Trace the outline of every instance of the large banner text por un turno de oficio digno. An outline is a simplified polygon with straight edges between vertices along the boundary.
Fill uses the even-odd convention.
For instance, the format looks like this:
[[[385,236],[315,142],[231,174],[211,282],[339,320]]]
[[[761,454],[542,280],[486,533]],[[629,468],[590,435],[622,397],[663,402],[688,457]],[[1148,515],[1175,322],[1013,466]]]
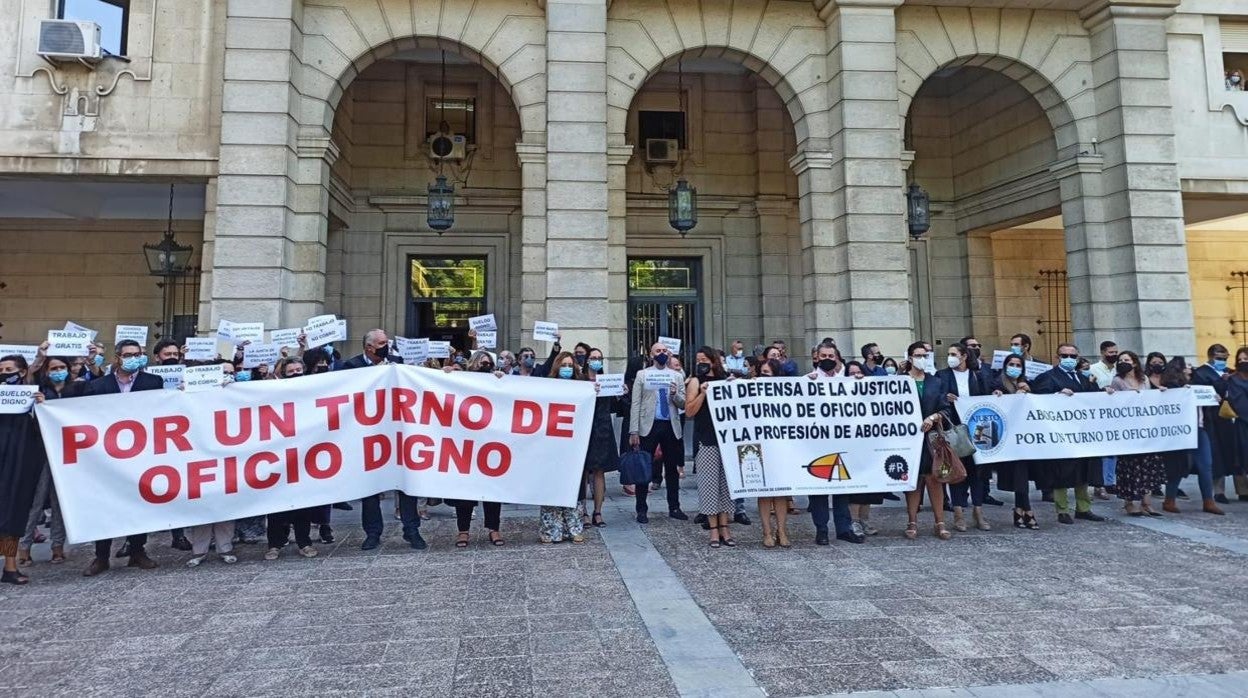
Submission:
[[[51,401],[36,409],[71,543],[236,519],[350,500],[393,489],[428,497],[575,507],[595,401],[592,383],[549,379],[524,379],[392,365],[281,380],[237,384],[206,392],[155,391]]]

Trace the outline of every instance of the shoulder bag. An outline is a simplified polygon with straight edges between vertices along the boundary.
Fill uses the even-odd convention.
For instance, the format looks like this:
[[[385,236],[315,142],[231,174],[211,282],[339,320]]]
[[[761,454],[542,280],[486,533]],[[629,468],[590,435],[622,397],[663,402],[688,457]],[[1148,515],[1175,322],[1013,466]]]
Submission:
[[[962,482],[967,476],[966,470],[959,457],[955,454],[943,432],[938,429],[931,429],[926,436],[926,445],[932,457],[932,473],[938,481],[944,484],[954,484]]]
[[[953,425],[951,421],[942,412],[941,419],[941,427],[940,432],[958,457],[968,457],[974,455],[976,449],[971,440],[968,427],[964,424]]]
[[[625,485],[649,485],[652,475],[652,455],[636,449],[630,449],[621,455],[619,462],[620,484]]]

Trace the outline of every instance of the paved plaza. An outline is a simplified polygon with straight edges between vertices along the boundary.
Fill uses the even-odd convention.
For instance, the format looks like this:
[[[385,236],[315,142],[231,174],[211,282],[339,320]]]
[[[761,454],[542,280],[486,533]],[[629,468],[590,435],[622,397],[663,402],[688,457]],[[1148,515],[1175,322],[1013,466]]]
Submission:
[[[1050,506],[1041,509],[1041,532],[1011,529],[1008,508],[988,507],[994,531],[956,534],[950,542],[937,541],[924,522],[917,542],[903,539],[904,511],[896,502],[875,510],[872,520],[882,531],[863,545],[814,546],[809,516],[794,517],[792,550],[761,548],[759,525],[734,527],[738,548],[709,549],[701,527],[655,515],[645,528],[630,521],[631,502],[612,484],[605,529],[589,528],[584,545],[539,545],[535,510],[505,509],[505,548],[490,547],[478,528],[469,550],[454,550],[452,510],[437,506],[423,528],[431,550],[414,552],[401,541],[399,525],[388,525],[382,549],[363,553],[357,512],[335,511],[338,541],[308,561],[288,547],[281,561],[264,562],[262,546],[241,546],[240,562],[230,568],[213,559],[196,570],[183,567],[190,554],[169,549],[169,534],[155,534],[149,549],[162,567],[149,573],[118,566],[100,578],[81,578],[90,550],[74,545],[67,565],[51,566],[46,545],[36,546],[31,586],[0,590],[0,690],[11,695],[117,696],[400,695],[459,696],[804,696],[864,691],[879,695],[1248,696],[1248,503],[1232,502],[1224,519],[1198,513],[1198,503],[1180,503],[1188,513],[1144,520],[1122,517],[1116,503],[1096,503],[1109,522],[1058,526]],[[691,477],[683,495],[688,510],[696,507]]]

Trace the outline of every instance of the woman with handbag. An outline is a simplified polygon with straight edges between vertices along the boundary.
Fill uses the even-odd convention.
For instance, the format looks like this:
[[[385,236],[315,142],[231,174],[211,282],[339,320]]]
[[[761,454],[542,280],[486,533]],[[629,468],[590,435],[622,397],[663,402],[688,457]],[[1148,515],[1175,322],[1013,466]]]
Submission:
[[[1032,508],[1030,497],[1031,482],[1030,461],[1023,460],[1006,463],[1000,463],[996,465],[999,489],[1014,492],[1014,505],[1013,520],[1015,528],[1037,530],[1039,526]],[[1001,373],[997,377],[993,387],[993,395],[998,396],[1031,393],[1031,388],[1026,378],[1026,364],[1022,356],[1010,355],[1004,360]],[[984,438],[994,438],[992,434]]]
[[[960,396],[980,396],[988,394],[990,386],[984,385],[980,373],[971,369],[972,360],[966,347],[961,344],[953,344],[948,349],[946,362],[948,367],[938,371],[936,377],[943,382],[946,402],[949,406],[947,420],[958,431],[959,444],[964,437],[966,447],[959,454],[967,476],[961,483],[949,484],[954,516],[954,529],[963,533],[968,529],[963,513],[969,499],[976,528],[983,531],[992,530],[983,513],[983,505],[987,490],[988,480],[974,459],[975,448],[970,442],[970,435],[953,406]],[[982,466],[982,470],[991,470],[990,466]]]
[[[930,359],[924,342],[916,342],[909,346],[907,352],[908,375],[914,380],[918,391],[923,416],[922,429],[925,445],[921,453],[918,482],[914,490],[906,493],[908,520],[905,537],[912,540],[917,537],[918,530],[917,521],[922,495],[920,488],[925,485],[935,521],[934,535],[942,540],[948,540],[951,536],[944,522],[944,498],[943,483],[934,475],[932,446],[926,435],[939,423],[944,410],[948,409],[942,382],[926,373],[926,366]],[[950,466],[949,459],[955,460],[943,439],[931,440],[944,443],[944,447],[936,446],[941,456],[943,466]]]

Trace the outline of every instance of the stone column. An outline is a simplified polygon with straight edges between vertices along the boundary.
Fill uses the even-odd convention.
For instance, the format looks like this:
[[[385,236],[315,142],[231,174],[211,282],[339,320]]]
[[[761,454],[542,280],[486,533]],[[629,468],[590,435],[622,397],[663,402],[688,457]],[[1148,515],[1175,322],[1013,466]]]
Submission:
[[[1103,157],[1103,169],[1098,175],[1095,162],[1085,156],[1054,166],[1060,180],[1067,242],[1072,319],[1077,343],[1085,353],[1093,353],[1098,343],[1109,338],[1126,348],[1192,357],[1195,352],[1193,318],[1169,81],[1166,20],[1174,8],[1106,1],[1090,6],[1083,14],[1091,43],[1099,154]]]
[[[607,244],[608,266],[608,344],[602,348],[609,360],[627,360],[633,348],[627,346],[628,306],[627,231],[627,165],[633,153],[633,146],[626,144],[608,146],[608,235]]]
[[[602,348],[611,345],[608,331],[611,314],[609,279],[608,170],[606,108],[606,0],[547,0],[547,97],[546,320],[557,322],[568,343],[583,341]]]
[[[877,341],[889,355],[901,352],[913,337],[909,312],[907,236],[900,159],[902,142],[897,91],[894,10],[901,0],[845,0],[824,5],[820,13],[826,24],[828,41],[828,87],[830,106],[829,133],[812,133],[790,162],[799,177],[802,236],[806,338],[810,342],[831,334],[846,349]]]
[[[522,142],[516,144],[521,170],[522,188],[521,253],[521,343],[527,346],[531,345],[534,322],[547,321],[546,296],[547,247],[546,196],[547,172],[545,143]],[[540,353],[540,348],[533,348]]]
[[[300,131],[297,114],[300,97],[294,82],[300,44],[300,3],[254,3],[232,2],[228,5],[219,168],[213,241],[210,328],[221,318],[242,321],[262,321],[269,327],[290,327],[321,310],[324,290],[325,236],[327,157],[333,157],[327,133]]]

